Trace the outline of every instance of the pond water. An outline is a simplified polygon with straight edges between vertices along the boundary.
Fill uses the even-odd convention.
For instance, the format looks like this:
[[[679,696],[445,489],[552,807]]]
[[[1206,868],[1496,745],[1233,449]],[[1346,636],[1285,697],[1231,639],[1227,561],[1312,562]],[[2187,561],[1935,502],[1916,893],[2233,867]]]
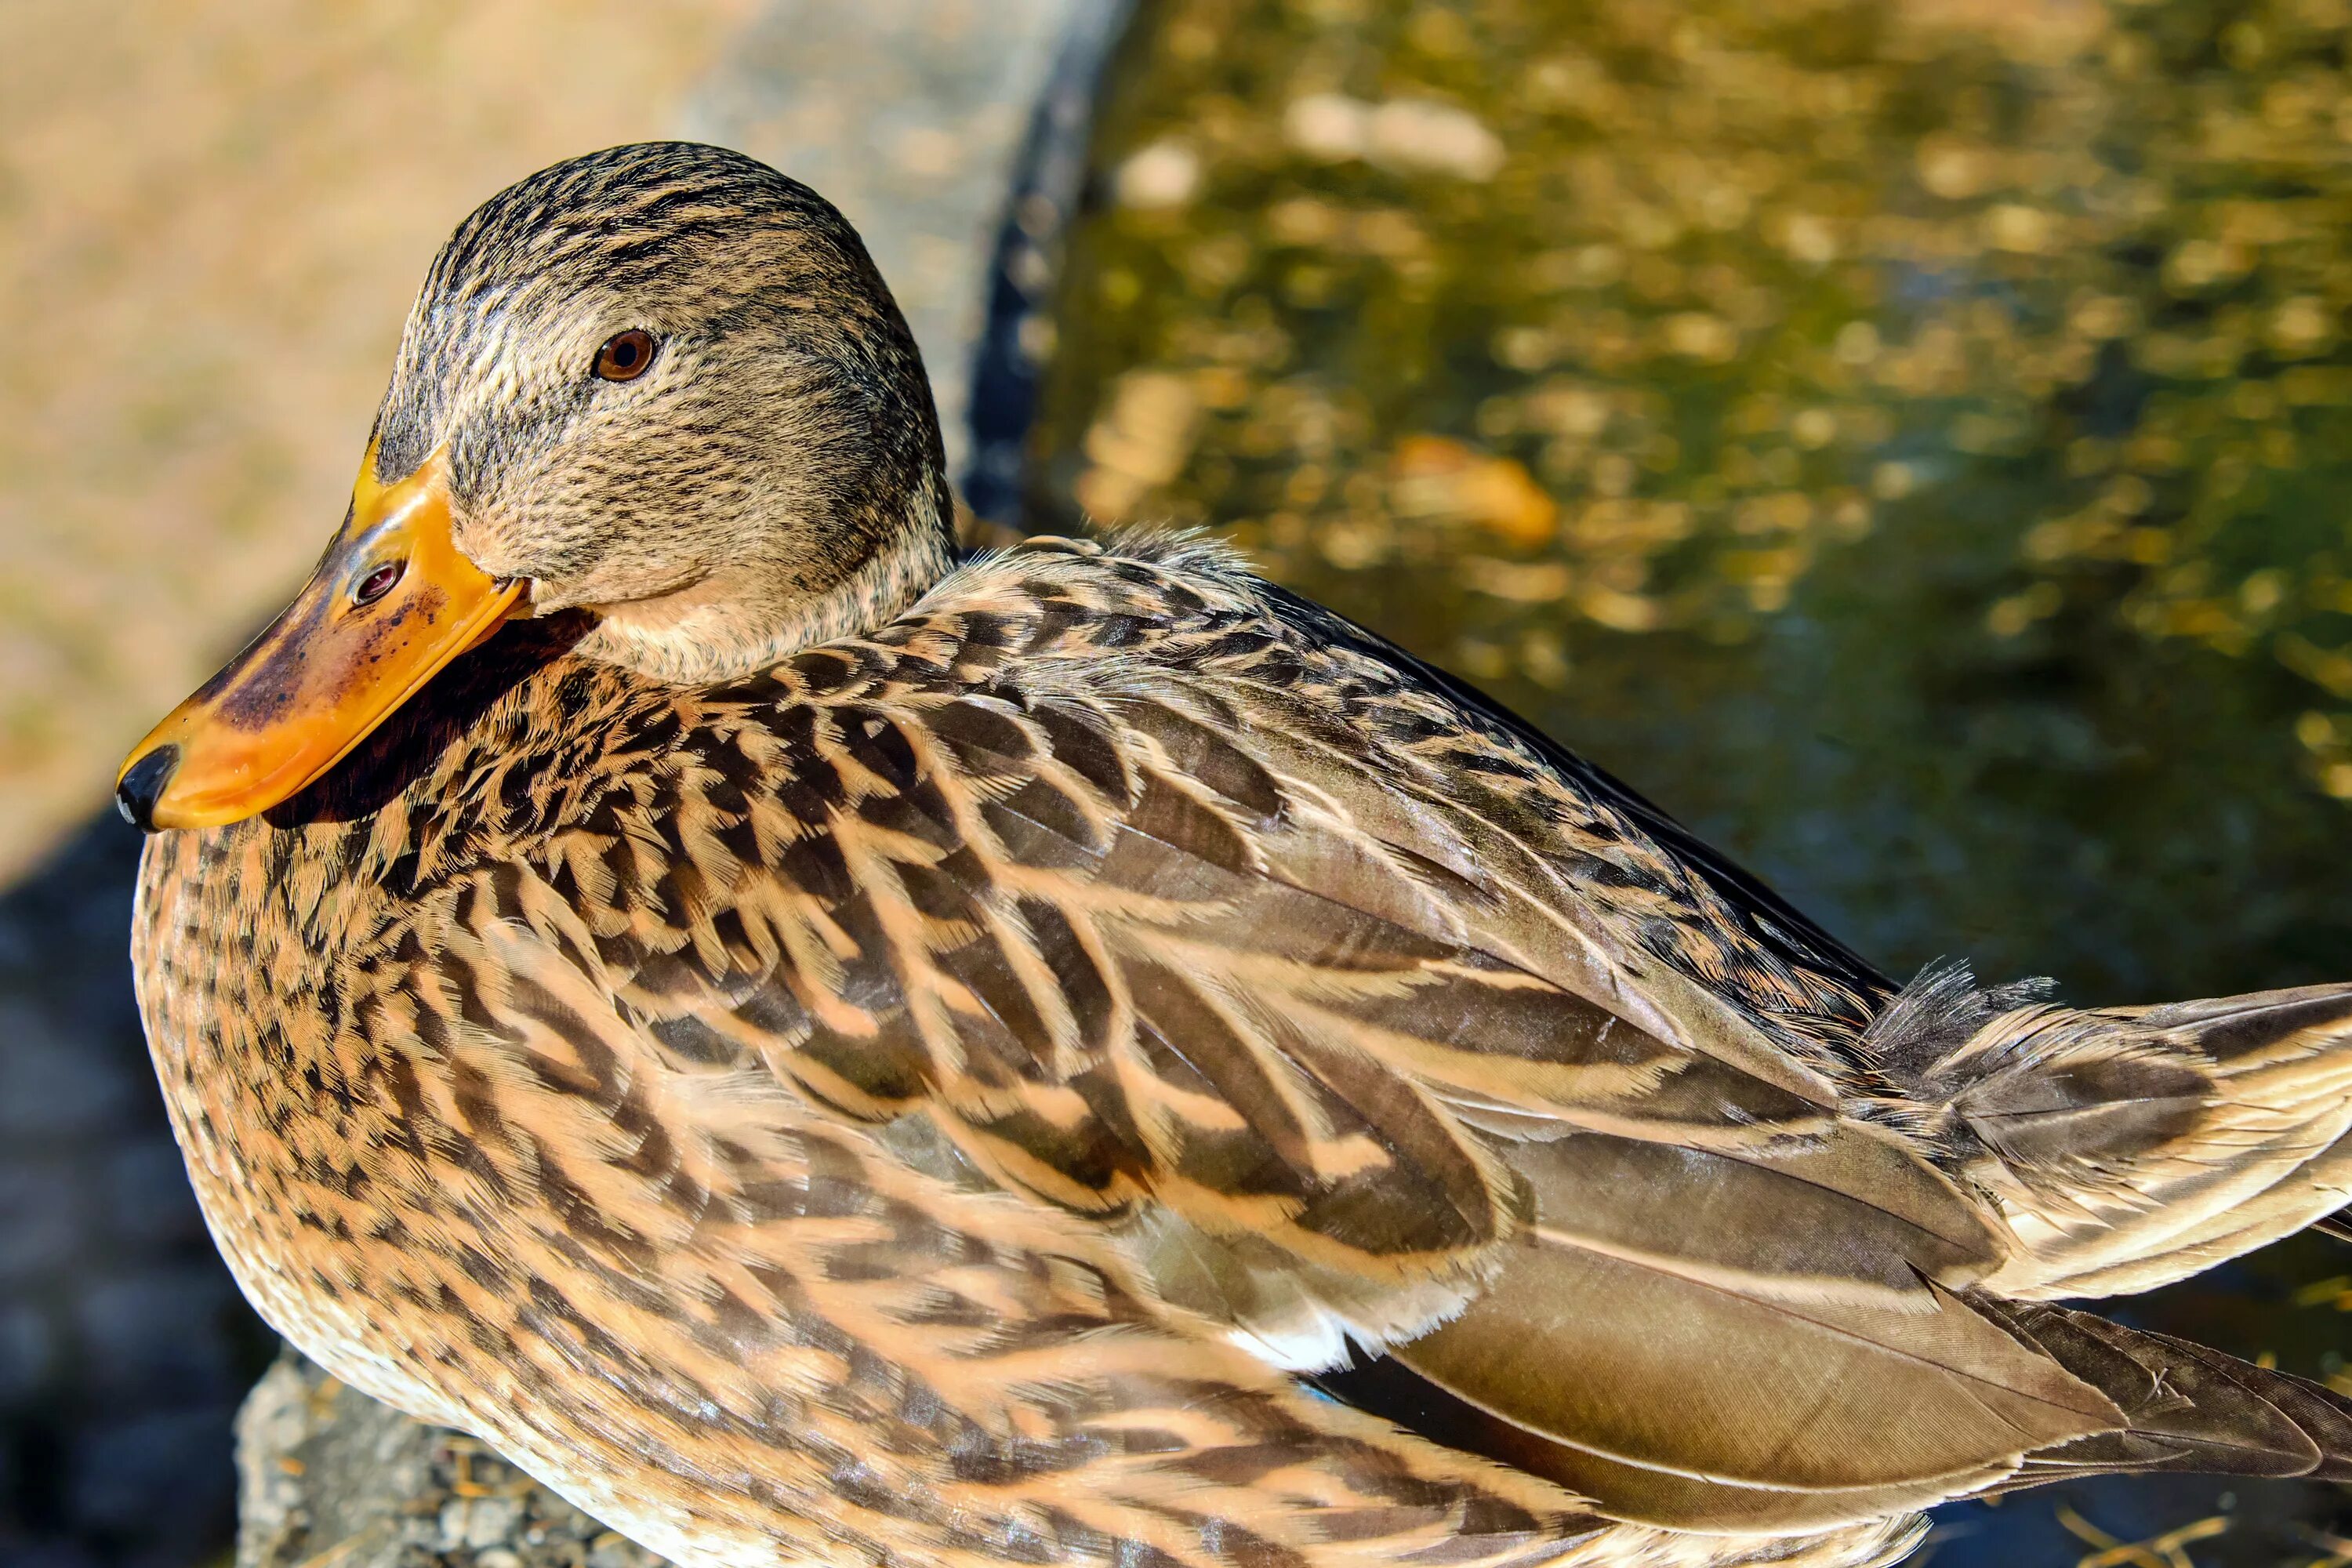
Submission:
[[[1033,516],[1188,520],[1230,532],[1272,574],[1470,677],[1685,818],[1895,974],[1950,955],[1995,978],[2049,973],[2076,1003],[2164,1001],[2352,975],[2352,110],[2344,0],[1589,0],[1585,1],[1161,0],[1135,29],[1101,98],[1091,205],[1073,233],[1027,470]],[[2329,1488],[2162,1480],[2050,1489],[1947,1512],[1937,1563],[2064,1563],[2175,1531],[2132,1563],[2336,1563],[2352,1512]],[[2308,1237],[2124,1310],[2137,1321],[2347,1380],[2352,1249]]]

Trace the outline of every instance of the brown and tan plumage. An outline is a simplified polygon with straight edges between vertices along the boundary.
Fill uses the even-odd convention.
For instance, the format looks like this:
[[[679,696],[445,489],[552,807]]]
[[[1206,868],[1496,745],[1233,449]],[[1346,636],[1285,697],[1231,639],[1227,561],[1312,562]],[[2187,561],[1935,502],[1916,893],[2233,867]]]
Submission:
[[[121,793],[151,840],[134,941],[150,1038],[191,1169],[220,1246],[263,1314],[339,1376],[408,1411],[472,1430],[619,1530],[686,1563],[1246,1565],[1887,1563],[1908,1551],[1928,1504],[2068,1475],[2136,1469],[2352,1476],[2352,1405],[2312,1384],[2050,1303],[2174,1279],[2302,1226],[2342,1203],[2352,1113],[2352,986],[2088,1013],[1944,972],[1900,990],[1632,795],[1464,689],[1193,539],[1043,540],[958,563],[930,405],[907,331],[848,226],[811,193],[732,153],[667,144],[578,159],[504,192],[458,229],[412,315],[350,522],[289,616],[133,753]]]

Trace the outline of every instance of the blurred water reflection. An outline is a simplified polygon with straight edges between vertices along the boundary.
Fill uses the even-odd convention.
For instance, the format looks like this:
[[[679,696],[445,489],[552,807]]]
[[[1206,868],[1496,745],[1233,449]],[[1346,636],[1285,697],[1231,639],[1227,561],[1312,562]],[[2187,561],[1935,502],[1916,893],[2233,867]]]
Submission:
[[[2075,1001],[2150,1001],[2342,977],[2352,966],[2343,847],[2352,839],[2352,117],[2342,1],[1597,0],[1593,3],[1165,0],[1129,44],[1095,149],[1100,205],[1076,233],[1031,475],[1045,516],[1175,517],[1228,528],[1275,574],[1479,680],[1715,837],[1895,972],[1953,953],[1995,976],[2051,973]],[[2110,1541],[2191,1531],[2145,1562],[2342,1562],[2322,1537],[2352,1518],[2330,1489],[2161,1482],[2040,1493],[1955,1514],[1941,1563],[2072,1562]],[[2349,1258],[2313,1238],[2134,1306],[2138,1318],[2318,1374],[2341,1373]]]

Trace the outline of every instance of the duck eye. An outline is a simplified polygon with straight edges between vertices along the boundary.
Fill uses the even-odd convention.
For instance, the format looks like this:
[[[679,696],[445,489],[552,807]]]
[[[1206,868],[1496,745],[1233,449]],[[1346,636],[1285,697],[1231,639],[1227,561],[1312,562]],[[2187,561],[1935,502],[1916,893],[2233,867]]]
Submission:
[[[364,606],[381,599],[400,579],[404,573],[404,563],[389,562],[379,565],[364,575],[352,590],[352,599],[355,605]]]
[[[656,351],[656,340],[646,331],[633,329],[614,334],[604,342],[597,353],[593,372],[597,378],[611,382],[625,382],[636,379],[649,365]]]

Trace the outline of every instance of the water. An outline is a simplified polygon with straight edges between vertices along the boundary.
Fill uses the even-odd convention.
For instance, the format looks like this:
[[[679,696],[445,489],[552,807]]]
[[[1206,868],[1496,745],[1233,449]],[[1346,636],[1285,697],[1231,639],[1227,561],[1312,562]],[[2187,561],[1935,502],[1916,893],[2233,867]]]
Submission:
[[[2076,1003],[2159,1001],[2352,975],[2352,545],[2351,122],[2345,5],[1638,0],[1423,5],[1360,0],[1163,0],[1127,43],[1096,133],[1097,204],[1075,233],[1029,468],[1034,512],[1187,520],[1231,532],[1276,575],[1471,677],[1693,823],[1895,974],[1954,955],[1992,978],[2049,973]],[[2171,1558],[2203,1563],[2336,1561],[2322,1536],[2352,1521],[2331,1489],[2156,1480],[2044,1491],[1951,1513],[1938,1563],[2067,1563],[2095,1552],[2088,1521],[2126,1542],[2189,1526]],[[2340,1374],[2348,1252],[2311,1237],[2129,1307],[2133,1318],[2316,1375]]]

